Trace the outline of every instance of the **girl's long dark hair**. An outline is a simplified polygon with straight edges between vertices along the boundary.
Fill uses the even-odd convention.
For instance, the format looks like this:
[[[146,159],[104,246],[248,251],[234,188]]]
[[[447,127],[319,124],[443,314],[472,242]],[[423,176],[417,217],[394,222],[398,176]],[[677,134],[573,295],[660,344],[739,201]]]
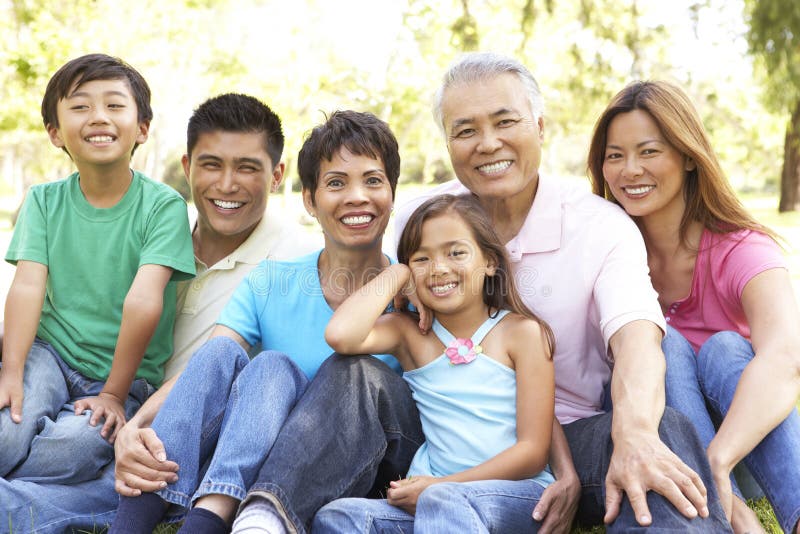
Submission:
[[[524,316],[537,322],[541,327],[547,340],[550,356],[555,351],[555,338],[549,325],[530,310],[518,293],[510,268],[510,262],[505,248],[493,228],[490,219],[476,198],[472,194],[456,195],[446,194],[433,197],[422,204],[414,211],[407,222],[399,240],[397,253],[398,261],[408,265],[411,255],[418,250],[421,244],[423,223],[430,219],[445,214],[461,218],[472,231],[473,237],[482,253],[496,265],[495,274],[485,277],[482,292],[483,301],[488,306],[490,315],[495,310],[506,309]]]

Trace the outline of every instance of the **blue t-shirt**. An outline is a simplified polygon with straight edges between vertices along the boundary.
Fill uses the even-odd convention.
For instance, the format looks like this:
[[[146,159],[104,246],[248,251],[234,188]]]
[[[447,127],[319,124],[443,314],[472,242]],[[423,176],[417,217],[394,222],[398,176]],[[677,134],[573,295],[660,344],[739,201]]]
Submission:
[[[318,261],[321,250],[305,256],[287,261],[264,260],[243,280],[224,309],[217,323],[232,329],[240,335],[252,346],[260,343],[264,350],[280,351],[291,358],[311,380],[320,366],[334,351],[325,341],[324,332],[333,312],[324,297],[318,274]],[[401,368],[395,358],[389,355],[376,355],[400,374]]]

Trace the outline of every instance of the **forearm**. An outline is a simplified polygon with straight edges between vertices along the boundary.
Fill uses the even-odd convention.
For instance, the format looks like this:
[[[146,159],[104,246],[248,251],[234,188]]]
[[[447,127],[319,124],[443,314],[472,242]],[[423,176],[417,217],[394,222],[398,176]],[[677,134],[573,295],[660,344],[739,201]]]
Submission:
[[[132,382],[141,363],[146,349],[159,322],[163,308],[163,294],[149,296],[133,293],[129,293],[124,302],[121,325],[111,369],[109,376],[103,388],[102,393],[110,394],[124,403]]]
[[[554,418],[550,449],[549,464],[555,478],[559,480],[573,477],[577,478],[577,473],[575,469],[571,454],[571,451],[562,427],[558,420]]]
[[[794,408],[800,393],[800,376],[797,369],[791,362],[790,358],[773,358],[763,355],[754,358],[743,371],[727,414],[707,452],[713,467],[729,471],[754,448],[762,441],[764,437],[782,422]]]
[[[406,285],[411,273],[406,265],[396,264],[385,269],[367,284],[349,296],[337,309],[327,326],[325,332],[326,341],[336,350],[345,354],[360,353],[378,319],[392,300]]]
[[[46,275],[46,266],[37,266],[44,270],[44,277],[37,281],[16,277],[10,288],[6,299],[5,310],[5,329],[3,341],[3,372],[8,373],[18,373],[21,377],[27,356],[35,338],[41,314],[45,291]]]
[[[634,321],[624,326],[612,337],[611,345],[615,363],[612,376],[611,387],[613,405],[612,438],[615,443],[620,439],[640,432],[657,433],[665,404],[665,361],[660,345],[662,334],[660,329],[654,324],[648,321]]]
[[[483,480],[520,480],[533,477],[545,468],[548,451],[529,442],[518,441],[517,443],[484,462],[469,469],[443,477],[441,481],[464,482]]]

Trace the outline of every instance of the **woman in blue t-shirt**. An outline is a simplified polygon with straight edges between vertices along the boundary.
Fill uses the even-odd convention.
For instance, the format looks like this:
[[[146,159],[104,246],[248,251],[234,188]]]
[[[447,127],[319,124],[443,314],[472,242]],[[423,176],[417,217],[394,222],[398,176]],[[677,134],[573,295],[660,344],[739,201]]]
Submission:
[[[382,251],[382,240],[391,212],[400,164],[397,141],[386,124],[367,112],[336,111],[307,138],[297,158],[305,208],[322,228],[325,245],[319,252],[287,262],[265,260],[246,277],[224,310],[208,342],[195,354],[173,388],[151,427],[167,451],[164,458],[179,465],[177,482],[163,482],[161,491],[122,498],[111,532],[148,533],[167,515],[170,521],[185,518],[181,532],[227,532],[238,505],[256,480],[260,469],[287,417],[305,392],[317,370],[333,351],[324,340],[324,330],[335,309],[350,295],[391,263]],[[420,436],[410,442],[409,459],[422,438],[418,420],[409,392],[398,376],[380,363],[387,380],[399,383],[391,397],[411,436]],[[263,351],[250,362],[246,351],[259,344]],[[386,355],[389,362],[399,370],[398,363]]]

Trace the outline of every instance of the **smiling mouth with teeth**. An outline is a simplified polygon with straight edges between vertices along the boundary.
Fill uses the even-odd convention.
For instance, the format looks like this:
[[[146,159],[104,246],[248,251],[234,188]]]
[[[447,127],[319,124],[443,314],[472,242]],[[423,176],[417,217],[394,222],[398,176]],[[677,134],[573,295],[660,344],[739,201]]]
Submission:
[[[625,192],[630,195],[640,195],[648,192],[656,188],[655,186],[649,185],[642,185],[644,186],[628,187],[624,188]]]
[[[93,136],[85,138],[86,141],[92,143],[105,143],[112,142],[114,139],[110,136],[104,135],[102,136]]]
[[[496,173],[506,169],[513,163],[509,160],[501,161],[479,166],[478,170],[483,173]]]
[[[341,219],[344,224],[349,225],[361,225],[369,223],[374,218],[370,215],[364,215],[360,216],[354,216],[344,217]]]
[[[458,283],[454,282],[449,283],[437,286],[431,286],[430,289],[432,293],[437,294],[442,294],[456,287]]]
[[[216,200],[212,200],[212,203],[216,206],[223,209],[235,209],[240,207],[245,203],[241,202],[233,201]]]

